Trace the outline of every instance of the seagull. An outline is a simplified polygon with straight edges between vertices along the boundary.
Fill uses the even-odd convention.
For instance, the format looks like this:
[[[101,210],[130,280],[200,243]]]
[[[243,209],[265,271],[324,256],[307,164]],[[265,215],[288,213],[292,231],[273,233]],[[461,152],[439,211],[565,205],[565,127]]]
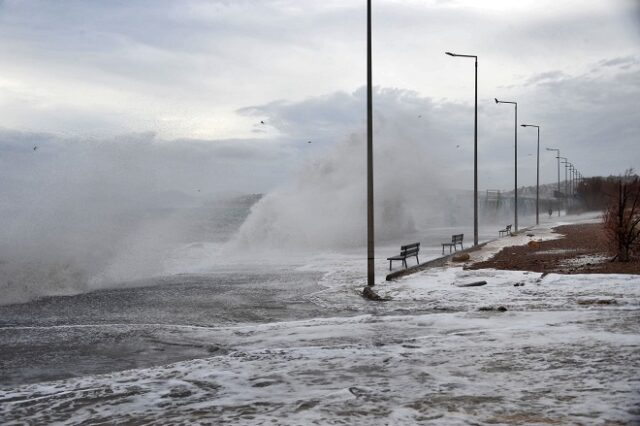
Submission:
[[[310,140],[306,143],[310,144],[312,142]]]
[[[418,118],[422,118],[422,115],[418,115]]]
[[[456,145],[456,148],[459,148],[460,146],[461,145]]]
[[[33,149],[35,152],[38,148],[38,146],[34,146]]]
[[[263,126],[265,123],[262,119],[260,122]]]

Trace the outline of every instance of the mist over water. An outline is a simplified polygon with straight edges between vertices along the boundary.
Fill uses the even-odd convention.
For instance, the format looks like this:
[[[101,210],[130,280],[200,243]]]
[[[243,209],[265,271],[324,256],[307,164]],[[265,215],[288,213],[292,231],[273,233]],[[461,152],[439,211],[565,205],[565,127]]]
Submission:
[[[335,249],[343,247],[359,247],[366,244],[366,171],[364,134],[355,134],[338,144],[324,157],[308,161],[291,182],[268,194],[253,207],[250,215],[232,242],[243,247],[281,249],[286,250],[290,247],[301,249]],[[382,124],[376,126],[374,158],[375,182],[375,210],[376,240],[383,242],[415,232],[417,227],[424,226],[441,214],[437,199],[446,187],[429,160],[418,140],[393,122],[378,118]]]
[[[165,260],[176,247],[196,241],[226,241],[242,221],[254,199],[245,197],[239,200],[216,181],[216,173],[225,172],[241,192],[243,183],[229,170],[224,170],[220,162],[231,160],[203,143],[189,142],[188,150],[181,146],[188,142],[159,140],[152,134],[133,135],[107,140],[77,139],[2,131],[0,137],[4,155],[0,159],[0,274],[0,304],[18,303],[49,295],[69,295],[107,287],[130,285],[136,280],[163,274]]]
[[[1,130],[0,184],[0,304],[18,303],[49,295],[69,295],[104,288],[138,285],[138,281],[169,274],[213,272],[224,266],[235,255],[246,265],[268,256],[285,260],[287,252],[338,251],[366,246],[366,192],[365,135],[350,131],[363,125],[359,114],[329,122],[336,103],[345,103],[339,111],[357,111],[365,93],[361,91],[299,105],[311,122],[281,138],[247,140],[162,140],[152,133],[129,135],[109,139],[73,138]],[[450,106],[436,109],[431,101],[408,91],[376,90],[379,108],[374,119],[374,167],[376,244],[401,243],[419,238],[422,231],[435,227],[470,227],[473,213],[472,192],[458,189],[473,186],[469,171],[453,172],[450,163],[465,164],[472,159],[469,148],[454,144],[445,130],[431,124],[439,114],[452,114]],[[270,123],[284,123],[280,133],[299,121],[297,105],[276,104],[250,111]],[[511,210],[508,206],[487,209],[480,203],[481,222],[509,221]],[[305,134],[323,135],[307,145]],[[245,195],[255,192],[266,192],[265,197]],[[246,250],[258,251],[252,256],[243,255]],[[323,118],[318,122],[312,122],[315,115]]]

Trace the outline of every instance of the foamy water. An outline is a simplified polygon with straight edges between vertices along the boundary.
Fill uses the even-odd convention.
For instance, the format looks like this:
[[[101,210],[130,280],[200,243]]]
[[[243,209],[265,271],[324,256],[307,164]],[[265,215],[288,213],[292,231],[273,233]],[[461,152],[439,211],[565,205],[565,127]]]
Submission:
[[[638,420],[637,404],[640,375],[640,278],[631,276],[550,276],[509,271],[463,271],[459,269],[435,269],[379,288],[395,300],[372,307],[356,296],[357,287],[324,287],[309,295],[332,307],[352,310],[353,315],[290,321],[213,327],[197,326],[166,326],[158,335],[174,334],[217,349],[206,358],[162,366],[3,389],[1,418],[6,422],[53,423],[98,421],[167,424],[180,423],[277,424],[348,424],[589,423],[632,423]],[[452,285],[482,279],[489,281],[485,287],[463,288]],[[508,312],[479,310],[504,305]]]

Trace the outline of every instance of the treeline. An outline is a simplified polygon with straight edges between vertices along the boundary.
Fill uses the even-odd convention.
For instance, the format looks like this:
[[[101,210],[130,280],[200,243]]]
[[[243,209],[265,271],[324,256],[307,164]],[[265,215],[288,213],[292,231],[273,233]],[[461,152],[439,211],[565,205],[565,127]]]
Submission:
[[[595,177],[585,178],[576,188],[576,194],[580,202],[582,208],[589,211],[596,210],[605,210],[611,203],[613,198],[618,195],[619,188],[621,183],[626,183],[634,187],[638,185],[638,175],[629,170],[622,176]]]

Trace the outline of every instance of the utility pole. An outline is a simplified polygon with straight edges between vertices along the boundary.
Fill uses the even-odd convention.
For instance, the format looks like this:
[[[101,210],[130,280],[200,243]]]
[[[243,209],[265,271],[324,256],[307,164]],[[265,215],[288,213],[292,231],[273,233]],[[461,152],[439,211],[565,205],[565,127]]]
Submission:
[[[374,262],[375,258],[374,247],[374,202],[373,179],[373,138],[372,95],[372,40],[371,17],[371,0],[367,0],[367,254],[368,258],[367,269],[367,286],[374,286],[375,282],[375,275]]]

